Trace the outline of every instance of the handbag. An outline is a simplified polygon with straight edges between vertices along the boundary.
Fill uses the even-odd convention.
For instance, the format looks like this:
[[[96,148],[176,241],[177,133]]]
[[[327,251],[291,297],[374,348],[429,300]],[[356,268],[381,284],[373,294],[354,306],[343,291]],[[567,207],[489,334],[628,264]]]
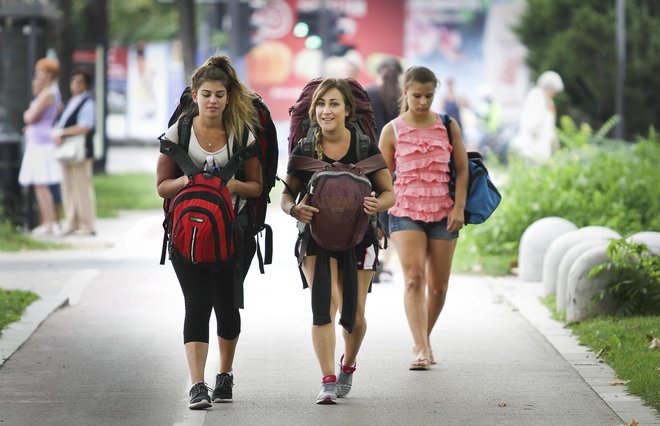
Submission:
[[[469,179],[466,203],[464,211],[465,215],[465,224],[480,224],[487,220],[492,214],[501,202],[501,195],[490,178],[488,171],[483,161],[483,156],[478,152],[473,151],[467,153],[468,159]],[[456,171],[453,162],[453,155],[449,165],[449,189],[452,200],[455,198],[455,187]],[[449,138],[451,144],[450,123],[451,119],[447,114],[439,114],[447,130]]]
[[[86,139],[85,135],[76,135],[72,136],[64,137],[61,143],[55,147],[55,158],[64,163],[76,163],[85,159],[85,143]]]

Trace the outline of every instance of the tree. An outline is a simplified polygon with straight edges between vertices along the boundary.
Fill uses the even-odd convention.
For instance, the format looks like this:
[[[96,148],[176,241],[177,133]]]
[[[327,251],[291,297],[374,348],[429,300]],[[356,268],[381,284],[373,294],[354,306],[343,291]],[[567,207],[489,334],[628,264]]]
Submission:
[[[183,57],[185,75],[191,76],[196,66],[196,56],[197,44],[195,30],[195,5],[193,1],[187,0],[177,0],[177,6],[179,19],[180,35],[182,43]]]
[[[111,0],[109,4],[109,19],[110,25],[109,36],[111,43],[129,45],[144,41],[167,40],[177,39],[179,32],[178,11],[174,3],[165,3],[152,0]]]
[[[558,98],[559,109],[576,119],[589,122],[597,128],[615,114],[616,60],[616,1],[588,0],[527,0],[527,7],[514,31],[528,50],[527,63],[534,77],[549,69],[555,70],[563,77],[566,92]],[[660,66],[660,3],[653,0],[626,0],[626,40],[627,60],[624,98],[626,115],[626,128],[628,136],[648,133],[649,125],[660,122],[660,104],[654,99],[660,91],[660,79],[655,77]]]

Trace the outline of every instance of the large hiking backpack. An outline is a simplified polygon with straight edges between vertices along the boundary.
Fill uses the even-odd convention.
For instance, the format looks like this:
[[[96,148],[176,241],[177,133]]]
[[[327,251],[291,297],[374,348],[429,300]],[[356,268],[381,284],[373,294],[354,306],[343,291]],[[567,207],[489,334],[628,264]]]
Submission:
[[[315,132],[315,127],[310,125],[309,112],[313,93],[317,87],[324,79],[319,77],[311,80],[304,87],[296,103],[289,108],[290,122],[290,132],[288,138],[289,155],[302,138],[312,139]],[[349,125],[359,132],[369,137],[371,141],[378,142],[376,127],[375,117],[368,94],[360,84],[355,80],[351,78],[345,78],[351,89],[355,104],[355,113]]]
[[[190,264],[217,269],[225,269],[233,266],[238,244],[236,240],[237,225],[231,197],[226,183],[234,174],[242,162],[256,154],[253,146],[244,148],[239,152],[234,154],[227,165],[216,172],[199,170],[180,145],[161,136],[161,152],[172,157],[181,169],[189,178],[189,183],[175,194],[167,203],[166,217],[164,222],[165,234],[161,259],[161,265],[165,262],[166,247],[171,256]]]
[[[256,129],[255,135],[257,150],[257,154],[261,164],[263,188],[262,192],[258,197],[247,199],[245,209],[248,215],[249,230],[257,237],[257,255],[259,262],[260,273],[264,273],[264,264],[272,264],[272,228],[265,221],[267,206],[271,201],[269,195],[270,191],[275,185],[279,153],[276,129],[271,117],[269,109],[258,94],[253,93],[253,104],[259,116],[260,128]],[[192,129],[192,119],[197,113],[197,107],[192,100],[191,87],[186,87],[180,97],[178,105],[169,120],[168,127],[179,121],[177,128],[179,143],[187,153]],[[265,246],[263,256],[259,242],[259,237],[264,230]],[[236,173],[236,178],[241,179],[243,175],[242,162]]]

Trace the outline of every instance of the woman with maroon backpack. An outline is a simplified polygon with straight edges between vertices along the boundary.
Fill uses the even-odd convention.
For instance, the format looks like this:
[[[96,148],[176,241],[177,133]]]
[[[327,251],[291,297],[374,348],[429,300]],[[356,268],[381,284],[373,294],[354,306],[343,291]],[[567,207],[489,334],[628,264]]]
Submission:
[[[376,256],[372,231],[366,231],[358,245],[342,252],[326,250],[322,245],[303,231],[296,244],[304,284],[311,287],[312,306],[313,314],[312,341],[323,377],[321,388],[316,400],[317,404],[335,404],[337,398],[345,397],[350,391],[358,352],[366,332],[366,321],[364,315],[366,299],[378,260]],[[365,135],[358,132],[353,126],[347,127],[355,112],[355,102],[349,84],[346,80],[329,78],[322,81],[313,93],[309,111],[310,127],[317,127],[314,136],[314,148],[310,151],[310,155],[329,164],[338,162],[347,165],[360,163],[358,146]],[[313,173],[292,167],[294,157],[304,155],[303,140],[293,151],[290,158],[286,181],[286,188],[281,195],[281,208],[307,228],[314,225],[314,220],[327,212],[311,205],[308,184]],[[363,214],[371,217],[395,204],[391,176],[382,158],[381,165],[374,167],[375,171],[365,173],[371,183],[372,191],[364,196],[361,207]],[[340,360],[338,378],[335,374],[335,317],[340,308],[344,342],[344,353]],[[381,157],[377,145],[373,141],[368,145],[367,162],[376,156]],[[301,193],[306,193],[299,203],[295,201]],[[355,283],[351,276],[356,276]]]
[[[192,384],[189,409],[204,409],[211,406],[211,402],[231,402],[233,381],[232,367],[241,324],[239,309],[243,307],[242,280],[235,280],[235,268],[229,267],[223,269],[205,268],[184,261],[178,256],[172,255],[171,260],[183,292],[185,302],[184,343]],[[249,91],[239,80],[235,70],[226,56],[213,56],[193,73],[191,93],[196,108],[192,111],[184,111],[181,118],[166,131],[165,138],[175,143],[179,142],[178,123],[186,113],[193,117],[187,153],[194,164],[201,170],[210,161],[213,167],[223,168],[244,143],[246,147],[254,143],[258,117]],[[244,161],[243,181],[231,177],[226,184],[239,218],[245,203],[245,199],[259,196],[263,187],[261,165],[257,156]],[[157,174],[157,193],[164,198],[171,198],[189,183],[189,177],[183,174],[172,157],[162,153],[158,159]],[[220,366],[211,398],[204,379],[204,374],[209,342],[209,321],[212,310],[215,311],[220,358]],[[237,244],[242,250],[244,258],[251,259],[256,248],[253,236],[249,234]],[[237,272],[244,275],[247,270]]]
[[[431,109],[438,81],[433,72],[427,67],[410,67],[404,74],[404,85],[399,117],[391,121],[384,127],[380,137],[379,145],[392,173],[396,176],[394,190],[397,198],[394,207],[389,210],[389,231],[400,259],[405,280],[404,303],[406,314],[413,338],[415,358],[409,366],[409,370],[428,370],[435,360],[430,343],[430,335],[444,305],[454,251],[459,230],[463,227],[468,181],[468,162],[466,150],[462,142],[460,128],[454,119],[450,121],[451,139],[441,117]],[[451,159],[456,169],[455,198],[451,198],[449,186],[449,163]]]

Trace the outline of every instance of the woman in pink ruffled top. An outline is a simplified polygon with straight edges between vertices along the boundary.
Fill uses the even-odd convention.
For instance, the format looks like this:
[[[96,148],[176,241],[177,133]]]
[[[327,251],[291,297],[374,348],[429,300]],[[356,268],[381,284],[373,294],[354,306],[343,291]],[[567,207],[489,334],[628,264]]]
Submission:
[[[406,314],[414,342],[415,359],[410,364],[410,370],[428,370],[435,362],[430,343],[431,332],[444,306],[453,256],[459,230],[464,226],[464,207],[467,194],[468,174],[468,163],[466,150],[462,141],[460,128],[455,120],[451,120],[451,144],[447,131],[440,118],[431,108],[438,82],[433,72],[426,67],[411,67],[404,74],[404,87],[399,116],[386,125],[381,133],[379,145],[392,173],[396,176],[394,184],[396,203],[389,211],[389,231],[401,262],[405,281],[404,302]],[[451,197],[449,191],[449,162],[452,157],[457,172],[455,201]]]

